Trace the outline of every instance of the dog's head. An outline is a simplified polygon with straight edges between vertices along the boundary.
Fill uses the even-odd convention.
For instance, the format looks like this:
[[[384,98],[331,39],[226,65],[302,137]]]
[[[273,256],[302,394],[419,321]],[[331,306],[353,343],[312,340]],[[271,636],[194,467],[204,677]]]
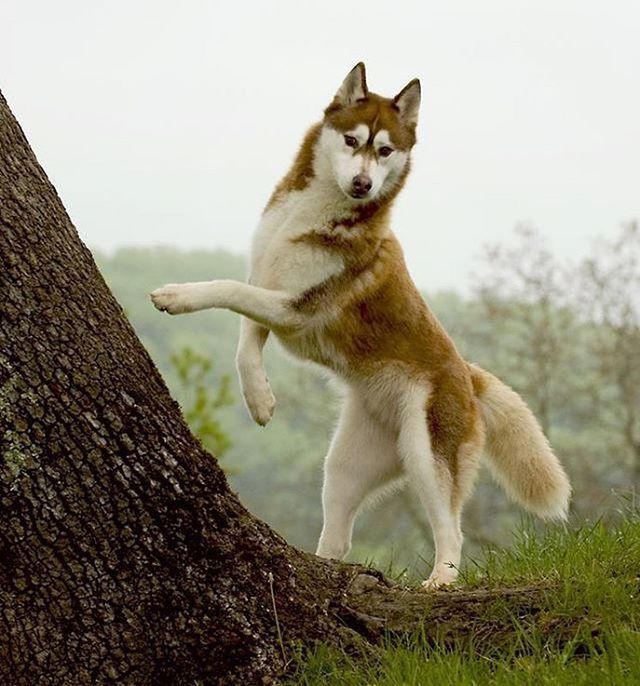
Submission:
[[[418,79],[411,80],[394,98],[386,98],[368,91],[364,63],[359,63],[348,74],[325,113],[322,129],[318,142],[318,150],[326,164],[322,166],[324,174],[331,174],[344,194],[358,203],[366,203],[383,197],[396,189],[408,172],[410,152],[416,141],[416,127],[421,95],[420,83]]]

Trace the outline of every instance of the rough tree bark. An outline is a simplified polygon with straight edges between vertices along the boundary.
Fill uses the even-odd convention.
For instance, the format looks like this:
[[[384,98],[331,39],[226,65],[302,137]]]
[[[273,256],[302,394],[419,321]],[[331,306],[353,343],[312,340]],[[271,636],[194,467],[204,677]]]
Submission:
[[[283,654],[294,641],[308,646],[317,640],[348,641],[351,635],[377,639],[387,627],[412,626],[431,609],[440,621],[452,594],[412,595],[391,587],[374,574],[363,575],[360,568],[323,561],[294,549],[241,506],[214,460],[191,435],[157,371],[104,282],[4,100],[0,94],[0,681],[3,685],[92,684],[166,684],[269,683],[283,674]],[[458,623],[470,628],[477,597],[456,595]],[[531,606],[530,593],[523,591],[523,602]]]
[[[35,158],[4,99],[0,96],[0,581],[0,684],[93,683],[111,681],[125,684],[191,683],[195,680],[253,683],[280,670],[282,662],[273,602],[286,640],[324,636],[335,622],[329,608],[347,582],[350,570],[321,562],[291,548],[266,526],[249,515],[229,489],[221,470],[190,433],[155,368],[99,274],[88,250],[82,245],[56,193]]]

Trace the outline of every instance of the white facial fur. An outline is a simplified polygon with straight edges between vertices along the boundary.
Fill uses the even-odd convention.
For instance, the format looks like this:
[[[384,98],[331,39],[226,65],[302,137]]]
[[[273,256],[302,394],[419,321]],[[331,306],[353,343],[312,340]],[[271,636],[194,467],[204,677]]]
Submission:
[[[391,191],[404,170],[408,157],[408,153],[395,149],[386,130],[380,130],[375,136],[372,148],[368,143],[370,134],[369,127],[364,124],[359,124],[352,130],[344,133],[325,125],[322,130],[318,143],[315,170],[319,176],[331,175],[343,193],[355,203],[368,202]],[[360,174],[366,174],[371,178],[372,186],[367,196],[360,198],[352,198],[353,178]],[[394,150],[388,157],[379,156],[379,150],[386,146],[390,147]],[[349,147],[345,141],[345,135],[351,136],[357,140],[357,147]]]

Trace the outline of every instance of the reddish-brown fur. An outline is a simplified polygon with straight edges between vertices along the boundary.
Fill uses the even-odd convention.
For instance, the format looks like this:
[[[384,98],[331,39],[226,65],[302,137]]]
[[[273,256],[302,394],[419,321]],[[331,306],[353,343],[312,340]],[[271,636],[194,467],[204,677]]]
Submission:
[[[346,266],[344,272],[307,291],[293,303],[295,307],[307,313],[333,311],[336,316],[324,318],[321,332],[300,330],[299,336],[321,336],[348,361],[348,368],[336,370],[342,375],[367,378],[388,366],[409,377],[426,381],[431,390],[426,411],[435,456],[446,463],[454,481],[453,498],[457,505],[459,497],[456,477],[461,469],[460,461],[481,450],[482,430],[470,370],[414,285],[407,270],[400,245],[389,229],[390,208],[409,171],[408,163],[403,178],[391,194],[355,209],[350,218],[335,221],[333,225],[303,235],[295,239],[341,254]],[[410,151],[416,139],[414,127],[402,126],[391,100],[370,93],[367,100],[349,108],[328,107],[324,122],[342,131],[348,131],[361,122],[370,127],[371,140],[380,129],[387,129],[396,148]],[[304,188],[312,177],[313,150],[321,125],[317,124],[310,129],[289,172],[277,188],[268,207],[272,206],[285,192]],[[323,357],[318,350],[318,363],[335,368],[336,360]],[[460,451],[461,446],[470,443],[477,447],[475,451]],[[312,340],[305,349],[314,349]]]

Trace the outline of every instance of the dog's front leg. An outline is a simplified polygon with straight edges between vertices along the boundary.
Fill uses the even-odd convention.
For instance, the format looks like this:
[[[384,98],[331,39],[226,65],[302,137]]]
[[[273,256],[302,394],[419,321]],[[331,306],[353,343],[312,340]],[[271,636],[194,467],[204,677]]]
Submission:
[[[275,400],[268,381],[263,361],[262,350],[269,334],[269,329],[244,316],[241,321],[240,335],[236,358],[236,367],[238,372],[241,388],[247,409],[255,422],[262,426],[266,425],[271,419],[275,405]]]
[[[284,291],[271,290],[232,280],[214,280],[214,281],[177,284],[168,284],[153,291],[150,295],[156,308],[171,314],[178,314],[213,308],[227,309],[243,315],[270,329],[293,330],[303,324],[303,316],[291,306],[291,297]]]

